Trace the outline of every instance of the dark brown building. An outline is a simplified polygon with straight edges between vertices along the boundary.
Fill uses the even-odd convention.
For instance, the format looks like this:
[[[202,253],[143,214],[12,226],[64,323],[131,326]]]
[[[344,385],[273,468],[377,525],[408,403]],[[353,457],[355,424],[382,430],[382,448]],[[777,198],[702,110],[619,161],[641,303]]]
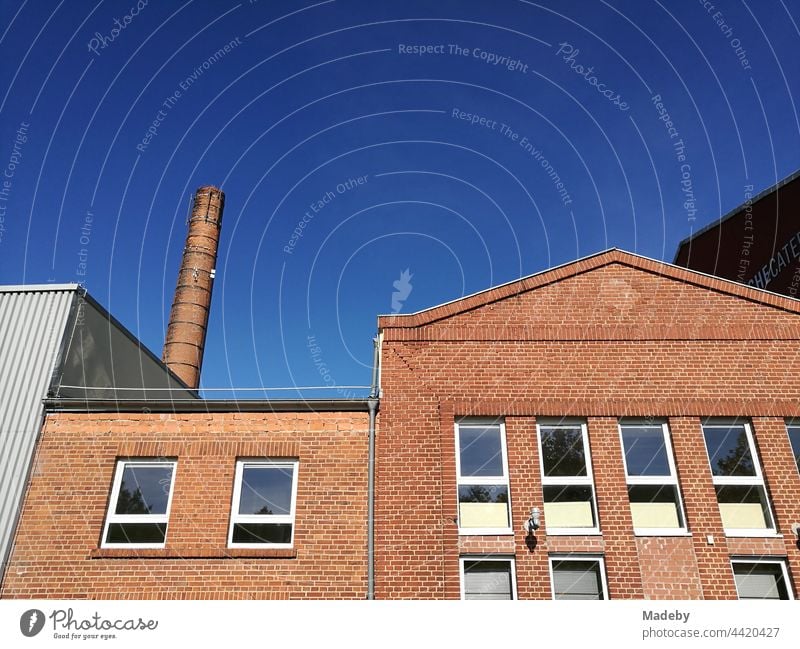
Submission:
[[[800,297],[800,170],[755,196],[752,185],[745,186],[745,203],[680,243],[674,264],[796,298]]]

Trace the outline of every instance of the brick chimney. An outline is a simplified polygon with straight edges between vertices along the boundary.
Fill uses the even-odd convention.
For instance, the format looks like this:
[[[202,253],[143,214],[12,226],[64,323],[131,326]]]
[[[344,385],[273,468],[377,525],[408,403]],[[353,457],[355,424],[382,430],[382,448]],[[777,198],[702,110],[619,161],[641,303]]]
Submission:
[[[199,384],[216,263],[218,246],[225,196],[221,190],[212,186],[201,186],[195,193],[184,250],[163,351],[163,362],[192,389],[197,388]]]

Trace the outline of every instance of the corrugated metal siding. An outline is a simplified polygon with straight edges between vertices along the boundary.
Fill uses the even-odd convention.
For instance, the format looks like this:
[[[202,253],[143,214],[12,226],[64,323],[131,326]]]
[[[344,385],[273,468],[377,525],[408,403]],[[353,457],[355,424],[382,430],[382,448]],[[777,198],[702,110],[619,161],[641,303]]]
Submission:
[[[74,287],[54,287],[48,290],[14,289],[9,287],[0,291],[0,562],[0,579],[3,574],[29,467],[43,412],[42,401],[45,397],[66,325],[71,303],[76,294]]]

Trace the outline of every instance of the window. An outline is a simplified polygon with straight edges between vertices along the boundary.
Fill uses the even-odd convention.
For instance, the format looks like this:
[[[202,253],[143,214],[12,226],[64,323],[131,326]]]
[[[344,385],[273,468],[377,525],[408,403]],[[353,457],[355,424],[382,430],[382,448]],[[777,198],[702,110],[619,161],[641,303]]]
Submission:
[[[576,555],[568,555],[560,557],[550,557],[551,583],[553,599],[560,600],[599,600],[608,598],[605,577],[604,563],[602,557],[591,557]]]
[[[548,534],[594,533],[598,531],[597,514],[586,424],[578,422],[568,424],[563,421],[557,424],[537,424],[542,469],[545,519]]]
[[[232,512],[228,543],[233,547],[257,548],[262,547],[292,547],[293,539],[298,469],[298,460],[254,460],[237,460],[234,488]]]
[[[773,520],[749,424],[745,423],[721,423],[704,423],[703,431],[724,528],[728,535],[746,535],[753,536],[775,533]]]
[[[117,462],[108,512],[102,538],[101,547],[154,548],[163,547],[165,543],[176,465],[176,461],[155,461],[143,459],[139,460],[121,460]]]
[[[500,423],[485,423],[469,421],[456,423],[456,455],[459,514],[459,531],[463,534],[487,534],[512,533],[511,522],[508,472],[504,425]]]
[[[732,563],[733,570],[739,599],[775,599],[786,600],[793,599],[789,585],[789,581],[785,562],[781,560],[770,560],[734,559]]]
[[[787,429],[798,470],[800,472],[800,422],[791,421],[787,425]]]
[[[636,533],[660,535],[686,532],[678,483],[670,441],[667,423],[621,422],[620,427],[632,519]]]
[[[462,599],[469,600],[507,600],[516,599],[515,572],[514,559],[510,557],[503,557],[492,556],[488,557],[460,557]]]

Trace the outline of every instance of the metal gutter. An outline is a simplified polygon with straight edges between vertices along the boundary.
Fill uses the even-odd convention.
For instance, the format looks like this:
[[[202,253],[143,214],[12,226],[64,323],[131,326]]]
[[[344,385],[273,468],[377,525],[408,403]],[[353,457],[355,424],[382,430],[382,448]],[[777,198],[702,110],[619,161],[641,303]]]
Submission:
[[[43,400],[46,412],[89,412],[188,413],[205,412],[210,413],[245,412],[368,412],[370,408],[369,399],[226,399],[213,400],[193,399],[175,400],[153,399],[87,399],[50,398]]]
[[[379,405],[380,388],[378,384],[379,372],[379,359],[380,341],[378,336],[373,339],[374,351],[372,385],[368,401],[369,413],[369,441],[368,464],[368,582],[367,600],[375,600],[374,551],[374,516],[375,484],[375,439],[376,417]]]

